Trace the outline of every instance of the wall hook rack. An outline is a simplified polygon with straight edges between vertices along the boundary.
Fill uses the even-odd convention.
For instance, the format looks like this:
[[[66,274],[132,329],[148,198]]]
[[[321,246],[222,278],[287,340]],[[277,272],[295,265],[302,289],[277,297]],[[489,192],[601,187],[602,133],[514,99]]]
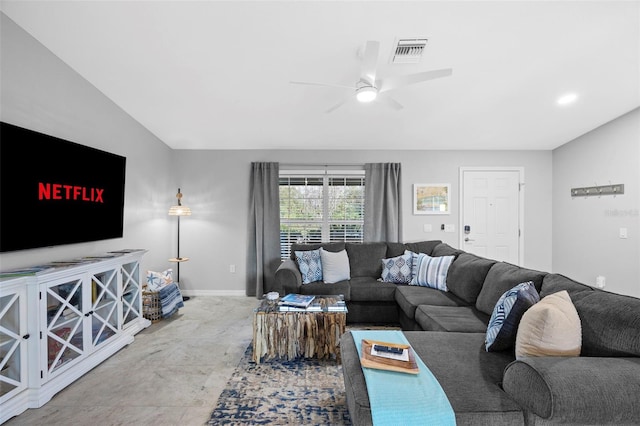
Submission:
[[[591,196],[616,195],[624,194],[624,184],[610,184],[608,185],[597,186],[574,188],[571,189],[571,197],[587,197]]]

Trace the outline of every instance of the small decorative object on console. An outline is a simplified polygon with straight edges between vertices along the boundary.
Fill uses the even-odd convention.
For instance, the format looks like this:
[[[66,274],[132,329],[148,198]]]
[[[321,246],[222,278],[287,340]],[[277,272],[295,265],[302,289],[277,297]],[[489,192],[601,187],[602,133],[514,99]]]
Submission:
[[[271,301],[276,300],[279,298],[279,293],[277,292],[270,292],[265,295],[265,297],[266,299]]]

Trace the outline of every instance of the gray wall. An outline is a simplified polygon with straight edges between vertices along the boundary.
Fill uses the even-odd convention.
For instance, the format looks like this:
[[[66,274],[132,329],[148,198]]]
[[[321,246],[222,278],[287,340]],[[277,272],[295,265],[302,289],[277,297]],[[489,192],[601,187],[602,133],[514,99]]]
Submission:
[[[585,283],[595,285],[596,276],[606,276],[606,290],[640,297],[640,108],[635,110],[572,141],[553,151],[553,269]],[[625,195],[582,198],[571,198],[570,188],[610,184],[625,184]],[[628,228],[628,239],[619,239],[619,228]]]
[[[0,13],[0,119],[9,123],[114,153],[126,157],[124,238],[7,253],[0,254],[0,268],[5,269],[100,253],[110,250],[126,248],[154,248],[144,258],[143,268],[167,268],[167,258],[174,256],[171,238],[175,231],[167,212],[169,205],[175,201],[176,183],[171,172],[172,151],[164,144],[7,17]],[[28,222],[15,224],[28,232]],[[94,167],[89,164],[79,163],[79,167]]]
[[[638,171],[640,167],[638,110],[554,151],[366,151],[173,151],[4,15],[0,15],[0,120],[108,151],[127,157],[127,171],[124,238],[119,239],[0,254],[0,265],[2,269],[93,254],[120,248],[148,248],[142,269],[161,270],[171,266],[166,260],[176,254],[176,219],[168,217],[167,208],[174,203],[177,188],[182,187],[185,204],[193,208],[193,216],[182,219],[181,254],[192,259],[180,267],[183,286],[194,294],[244,294],[246,264],[249,165],[253,161],[278,161],[284,163],[334,163],[401,162],[403,167],[404,240],[441,239],[456,247],[458,240],[458,174],[460,166],[519,166],[525,169],[525,266],[542,270],[555,270],[589,283],[595,281],[595,275],[606,275],[610,290],[637,295],[640,281],[638,223]],[[452,183],[452,213],[447,216],[413,216],[411,207],[412,183]],[[569,187],[588,185],[595,181],[605,183],[625,182],[627,193],[610,205],[611,200],[569,200]],[[618,227],[628,227],[629,240],[616,239]],[[636,213],[627,217],[612,216],[605,213],[614,209]],[[439,231],[441,223],[455,224],[455,234]],[[432,224],[433,232],[423,233],[423,224]],[[235,274],[228,271],[231,264],[237,265]],[[15,225],[28,229],[27,222]]]
[[[180,150],[175,152],[178,180],[183,183],[184,203],[190,206],[194,214],[181,222],[181,254],[191,259],[181,267],[182,284],[188,289],[196,289],[202,294],[227,290],[237,291],[244,288],[246,265],[247,228],[250,162],[255,161],[275,161],[283,163],[341,163],[402,162],[404,241],[439,239],[458,247],[458,220],[459,166],[522,166],[525,170],[526,189],[525,196],[525,252],[524,265],[536,269],[551,270],[551,170],[552,164],[550,151],[330,151],[266,151],[227,150],[223,151],[198,151]],[[450,216],[413,216],[412,211],[412,183],[452,183],[452,207]],[[439,230],[442,223],[455,224],[456,233],[445,233]],[[427,223],[432,224],[433,232],[425,233],[422,226]],[[231,264],[236,265],[236,273],[229,272]]]

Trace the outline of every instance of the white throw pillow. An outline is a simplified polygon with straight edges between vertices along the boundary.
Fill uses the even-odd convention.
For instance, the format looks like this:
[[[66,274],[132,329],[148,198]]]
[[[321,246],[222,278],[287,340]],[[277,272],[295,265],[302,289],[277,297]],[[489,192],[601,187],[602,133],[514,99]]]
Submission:
[[[322,268],[323,281],[326,283],[335,283],[341,281],[350,279],[350,269],[348,256],[346,250],[341,251],[336,253],[327,251],[323,249],[320,249]]]

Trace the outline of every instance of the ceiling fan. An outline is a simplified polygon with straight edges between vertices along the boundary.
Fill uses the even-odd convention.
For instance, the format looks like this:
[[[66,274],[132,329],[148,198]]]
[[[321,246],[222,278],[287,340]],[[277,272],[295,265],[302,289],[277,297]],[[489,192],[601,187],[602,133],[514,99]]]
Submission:
[[[296,84],[346,88],[352,90],[353,94],[325,111],[329,113],[340,107],[355,97],[359,102],[370,102],[376,99],[383,101],[395,110],[399,110],[403,108],[401,104],[386,94],[386,92],[399,88],[418,83],[442,77],[450,76],[453,73],[451,68],[428,71],[393,77],[389,77],[382,79],[376,79],[377,64],[378,60],[380,43],[377,41],[367,41],[362,58],[360,77],[354,86],[297,81],[292,81],[289,83]],[[384,94],[384,96],[377,97],[380,94]]]

